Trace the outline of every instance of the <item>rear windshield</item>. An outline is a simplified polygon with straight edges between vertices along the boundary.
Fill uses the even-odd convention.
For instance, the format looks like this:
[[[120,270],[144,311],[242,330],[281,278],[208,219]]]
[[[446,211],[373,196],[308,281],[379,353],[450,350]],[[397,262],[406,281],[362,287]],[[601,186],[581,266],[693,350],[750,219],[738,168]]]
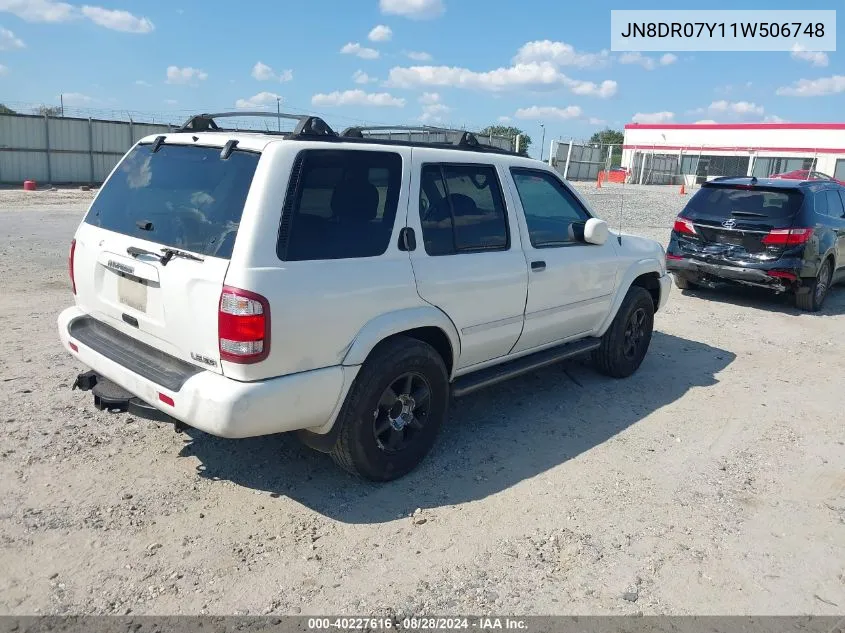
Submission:
[[[722,187],[703,187],[692,197],[685,210],[684,215],[712,217],[716,218],[743,217],[753,218],[760,217],[774,219],[792,217],[799,209],[803,201],[803,194],[795,190],[771,190]]]
[[[131,151],[103,187],[84,220],[94,226],[207,256],[230,258],[246,199],[259,158],[258,154],[235,150],[226,160],[220,158],[222,149],[164,144],[153,154],[151,145],[140,145]]]

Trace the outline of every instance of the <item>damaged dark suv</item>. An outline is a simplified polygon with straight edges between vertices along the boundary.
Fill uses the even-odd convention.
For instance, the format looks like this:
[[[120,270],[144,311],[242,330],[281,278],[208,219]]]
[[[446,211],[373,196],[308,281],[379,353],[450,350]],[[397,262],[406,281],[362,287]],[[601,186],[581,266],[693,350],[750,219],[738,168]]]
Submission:
[[[667,269],[673,273],[679,289],[713,285],[722,282],[769,288],[777,292],[793,292],[798,309],[817,312],[822,306],[831,286],[838,281],[845,280],[845,187],[835,182],[741,178],[719,178],[702,185],[675,221],[667,253]]]

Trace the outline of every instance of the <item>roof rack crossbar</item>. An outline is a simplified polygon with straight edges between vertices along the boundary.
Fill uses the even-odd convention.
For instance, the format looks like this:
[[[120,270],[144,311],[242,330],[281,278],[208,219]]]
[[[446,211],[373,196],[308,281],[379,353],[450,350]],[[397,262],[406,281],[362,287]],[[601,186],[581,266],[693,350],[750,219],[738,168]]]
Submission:
[[[438,144],[446,146],[455,146],[465,149],[470,149],[508,154],[515,154],[515,152],[492,145],[479,142],[478,134],[464,130],[421,125],[394,125],[390,126],[356,126],[347,128],[340,134],[341,138],[347,138],[368,139],[373,138],[365,136],[364,132],[397,132],[443,134],[456,134],[460,135],[457,141],[453,142],[445,141]]]
[[[186,121],[178,131],[182,132],[199,131],[217,131],[221,129],[214,120],[225,118],[260,117],[268,117],[282,119],[296,120],[297,124],[292,134],[294,136],[337,136],[333,129],[319,117],[307,115],[253,111],[241,111],[239,112],[205,113],[193,116]]]

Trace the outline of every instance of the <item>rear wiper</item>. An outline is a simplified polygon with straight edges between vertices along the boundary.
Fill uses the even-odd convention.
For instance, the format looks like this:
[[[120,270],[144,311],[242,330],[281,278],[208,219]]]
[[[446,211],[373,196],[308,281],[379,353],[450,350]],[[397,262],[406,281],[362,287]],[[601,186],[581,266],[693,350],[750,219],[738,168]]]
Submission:
[[[158,253],[132,246],[127,248],[127,253],[131,256],[136,258],[142,255],[148,255],[158,259],[162,266],[166,266],[173,258],[178,257],[195,261],[204,262],[203,258],[182,250],[171,248],[162,248],[160,253]]]
[[[768,217],[766,214],[754,212],[746,211],[732,211],[731,214],[735,216],[763,217]]]
[[[194,261],[204,262],[204,258],[198,256],[188,252],[172,248],[164,248],[160,250],[163,254],[160,259],[162,266],[166,266],[169,261],[176,257],[182,258]]]

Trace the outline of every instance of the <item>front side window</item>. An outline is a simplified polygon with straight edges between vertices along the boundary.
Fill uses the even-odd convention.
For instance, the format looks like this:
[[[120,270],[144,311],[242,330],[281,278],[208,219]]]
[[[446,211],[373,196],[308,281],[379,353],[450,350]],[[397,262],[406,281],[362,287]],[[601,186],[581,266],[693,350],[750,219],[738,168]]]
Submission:
[[[300,153],[293,168],[280,230],[277,253],[283,261],[324,260],[372,257],[385,254],[394,228],[401,185],[402,157],[397,153],[353,150],[307,150]]]
[[[513,168],[511,172],[521,201],[532,245],[536,248],[568,245],[579,241],[579,234],[583,235],[584,224],[590,216],[575,197],[556,177],[544,171]]]
[[[499,180],[494,167],[490,165],[460,164],[428,164],[422,167],[420,190],[420,213],[424,246],[427,253],[434,256],[507,249],[509,245],[506,212]]]

